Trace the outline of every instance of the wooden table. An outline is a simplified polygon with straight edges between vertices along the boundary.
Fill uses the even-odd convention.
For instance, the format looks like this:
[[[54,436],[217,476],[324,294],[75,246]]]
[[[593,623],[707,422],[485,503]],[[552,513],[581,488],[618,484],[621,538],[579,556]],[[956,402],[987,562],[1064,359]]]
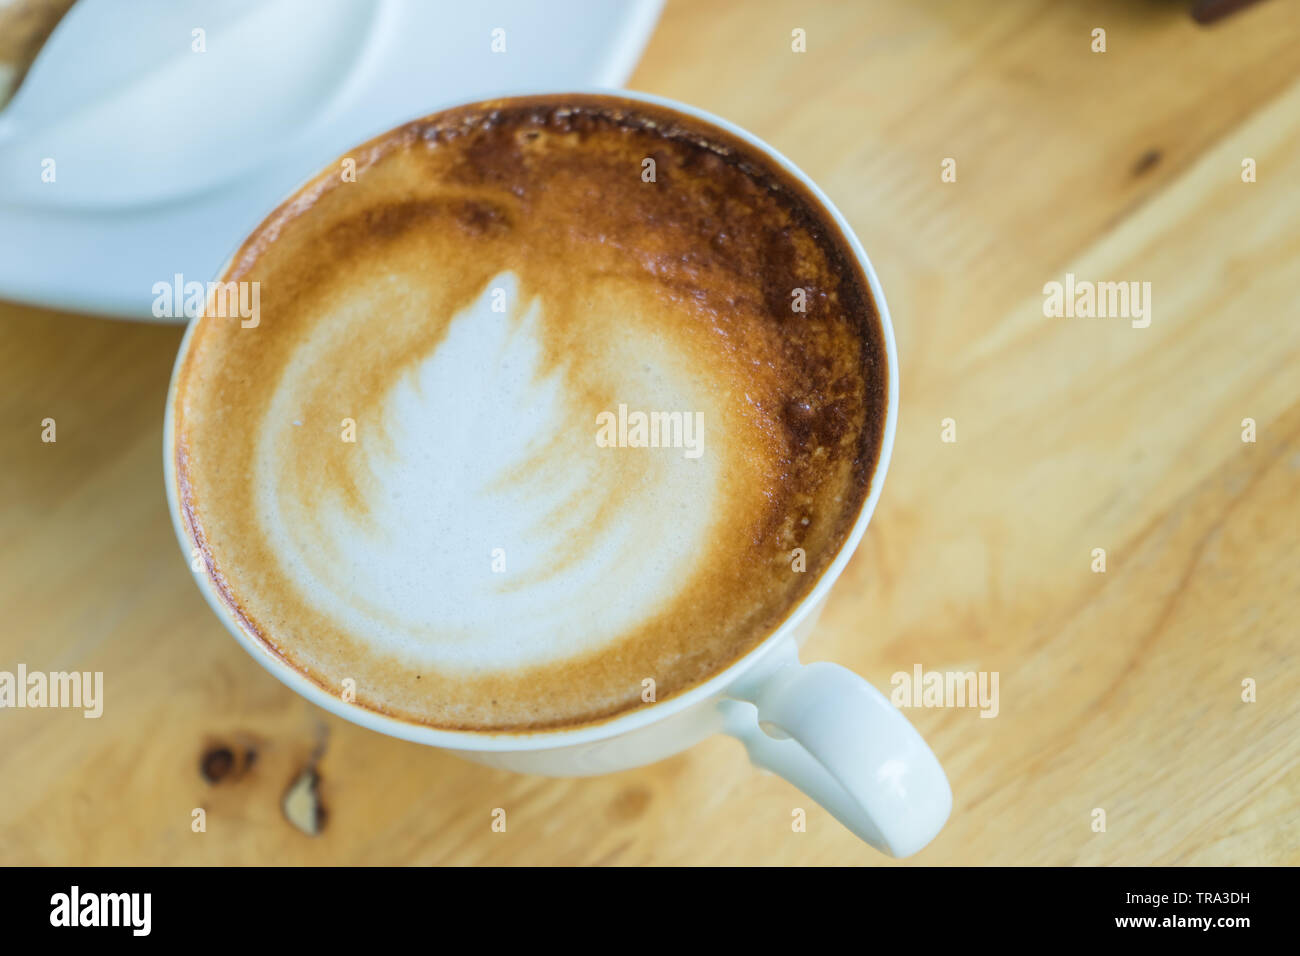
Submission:
[[[1300,59],[1294,5],[1270,0],[1203,28],[1177,3],[736,3],[671,1],[631,86],[691,101],[757,132],[811,173],[854,224],[885,285],[898,334],[903,400],[893,467],[877,514],[805,657],[840,661],[888,690],[891,674],[914,669],[999,672],[999,715],[986,720],[971,708],[909,711],[947,768],[956,797],[950,823],[915,863],[1078,864],[1300,863],[1300,656],[1297,639],[1300,602]],[[105,715],[91,721],[72,711],[0,710],[0,863],[338,863],[887,864],[780,779],[753,771],[736,742],[718,738],[651,768],[590,780],[514,776],[364,730],[321,712],[280,685],[231,640],[205,606],[178,554],[163,499],[160,456],[162,402],[181,330],[0,305],[0,668],[105,671]],[[1151,282],[1152,321],[1044,317],[1043,285],[1065,278]],[[327,819],[316,837],[290,826],[280,806],[287,787],[315,758]],[[1107,29],[1107,53],[1091,52],[1093,27]],[[57,420],[57,443],[39,440],[44,417]],[[792,832],[793,808],[808,810],[807,832]],[[943,159],[956,159],[957,182],[940,182]],[[792,29],[806,30],[807,52],[791,52]],[[508,810],[506,833],[491,830],[496,807]],[[1242,182],[1244,158],[1257,161],[1257,182]],[[191,831],[193,809],[206,810],[206,832]],[[941,420],[952,418],[957,441],[942,441]],[[1094,548],[1106,549],[1106,572],[1094,573]],[[1256,442],[1242,442],[1245,418],[1255,421]]]

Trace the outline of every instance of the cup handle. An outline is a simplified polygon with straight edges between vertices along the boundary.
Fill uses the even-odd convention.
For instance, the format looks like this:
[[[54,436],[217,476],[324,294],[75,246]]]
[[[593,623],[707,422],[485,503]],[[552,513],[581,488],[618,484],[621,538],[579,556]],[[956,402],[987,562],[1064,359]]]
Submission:
[[[775,772],[814,799],[856,835],[874,847],[894,857],[907,857],[919,851],[940,831],[952,808],[952,792],[940,763],[915,728],[877,689],[847,668],[828,662],[801,665],[794,641],[787,641],[728,689],[724,706],[726,731],[744,744],[752,763]]]

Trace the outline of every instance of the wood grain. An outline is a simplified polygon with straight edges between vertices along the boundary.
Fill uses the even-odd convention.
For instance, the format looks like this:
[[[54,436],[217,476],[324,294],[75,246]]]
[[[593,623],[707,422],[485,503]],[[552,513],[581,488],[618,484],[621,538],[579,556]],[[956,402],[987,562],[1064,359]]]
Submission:
[[[956,800],[948,828],[913,861],[922,864],[1300,864],[1300,656],[1298,649],[1300,491],[1300,52],[1292,6],[1268,1],[1204,28],[1178,2],[707,3],[671,1],[631,86],[687,100],[751,128],[810,172],[854,224],[885,285],[899,340],[903,400],[894,462],[873,527],[835,592],[806,658],[838,660],[884,688],[900,669],[998,671],[1001,704],[994,720],[968,708],[909,712],[948,769]],[[778,778],[754,772],[736,742],[718,738],[653,767],[590,780],[551,780],[493,771],[349,725],[300,700],[249,659],[209,613],[178,555],[161,492],[162,402],[180,332],[0,304],[0,668],[104,670],[107,702],[101,720],[53,709],[0,711],[0,863],[889,864]],[[1150,281],[1153,321],[1143,330],[1122,319],[1044,318],[1042,286],[1070,272],[1084,279]],[[315,838],[290,826],[279,805],[292,780],[314,761],[328,818]],[[200,771],[204,753],[228,748],[234,769],[214,784]],[[1108,52],[1090,53],[1090,30],[1107,29]],[[40,441],[42,418],[57,419],[58,443]],[[957,159],[957,183],[939,182],[943,158]],[[791,832],[792,808],[808,810],[808,832]],[[807,30],[807,53],[790,52],[793,28]],[[191,833],[191,811],[206,809],[207,832]],[[1258,182],[1240,180],[1245,157],[1257,160]],[[942,419],[956,421],[957,441],[941,442]],[[1242,419],[1257,422],[1257,442],[1242,442]],[[1107,811],[1106,833],[1092,831],[1093,808]],[[507,810],[507,832],[490,829],[496,807]],[[1245,678],[1257,682],[1257,703],[1242,702]],[[1090,568],[1097,547],[1108,552],[1105,574]]]

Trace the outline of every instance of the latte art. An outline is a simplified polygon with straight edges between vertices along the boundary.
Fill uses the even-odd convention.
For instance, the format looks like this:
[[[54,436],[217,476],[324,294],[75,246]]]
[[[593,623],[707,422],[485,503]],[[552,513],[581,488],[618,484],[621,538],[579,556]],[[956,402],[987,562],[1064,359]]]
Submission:
[[[863,501],[878,451],[886,392],[884,346],[864,277],[830,218],[803,189],[748,146],[675,113],[608,97],[507,99],[439,114],[398,129],[357,150],[355,183],[325,171],[264,222],[239,251],[221,281],[260,283],[261,320],[255,329],[218,317],[199,319],[178,372],[174,417],[178,501],[215,586],[246,630],[333,694],[351,677],[358,704],[422,724],[459,729],[516,730],[584,724],[640,705],[646,679],[660,701],[718,672],[761,641],[807,592],[843,542]],[[656,159],[656,182],[641,180],[643,157]],[[792,290],[803,290],[807,311],[791,311]]]
[[[253,462],[258,524],[294,588],[337,625],[369,648],[411,660],[428,672],[472,674],[572,659],[613,642],[673,596],[679,579],[707,549],[708,522],[682,521],[683,505],[708,515],[717,507],[719,460],[685,464],[659,455],[609,462],[586,441],[586,416],[558,369],[545,370],[542,304],[520,304],[517,315],[491,311],[489,291],[505,290],[507,301],[519,301],[516,281],[508,273],[493,278],[479,299],[451,318],[436,349],[397,376],[358,418],[355,445],[339,441],[335,418],[344,411],[329,371],[348,358],[331,354],[328,343],[353,341],[367,333],[318,322],[298,345],[270,399]],[[618,388],[647,396],[702,394],[688,374],[672,375],[673,358],[654,339],[622,343],[641,360],[624,371]],[[377,356],[383,365],[399,365],[399,356]],[[337,479],[314,484],[312,474],[332,475]],[[492,551],[500,551],[499,571],[488,561]]]

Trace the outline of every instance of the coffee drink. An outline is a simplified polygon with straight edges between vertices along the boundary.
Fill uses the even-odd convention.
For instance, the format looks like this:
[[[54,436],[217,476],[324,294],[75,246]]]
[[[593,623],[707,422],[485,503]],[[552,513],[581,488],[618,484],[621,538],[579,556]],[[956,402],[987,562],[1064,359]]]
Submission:
[[[522,732],[592,723],[674,696],[719,672],[756,646],[788,616],[843,545],[864,502],[879,453],[886,409],[887,369],[882,327],[861,267],[830,213],[796,180],[760,151],[707,123],[660,107],[612,96],[570,95],[506,99],[457,108],[406,125],[359,147],[304,186],[254,231],[227,266],[222,283],[258,283],[260,315],[256,324],[210,315],[196,321],[177,373],[172,407],[177,503],[212,584],[240,626],[325,690],[408,722],[449,729]]]

